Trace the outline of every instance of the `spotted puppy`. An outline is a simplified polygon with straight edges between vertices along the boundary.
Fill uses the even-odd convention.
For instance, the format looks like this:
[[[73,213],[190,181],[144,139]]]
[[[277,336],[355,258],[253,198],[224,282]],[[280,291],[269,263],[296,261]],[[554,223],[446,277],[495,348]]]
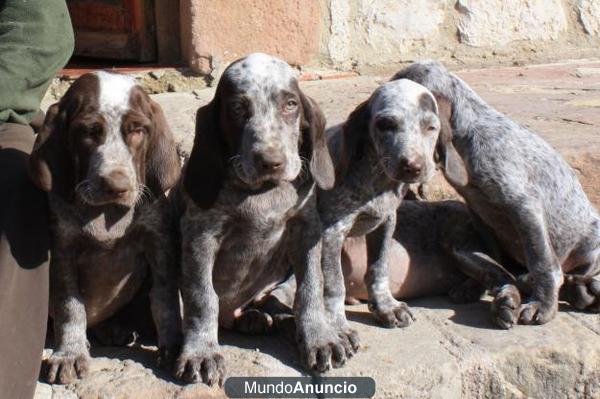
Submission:
[[[60,102],[50,107],[31,156],[31,174],[35,183],[48,193],[53,237],[50,271],[50,313],[53,317],[56,348],[47,362],[47,382],[66,384],[85,375],[88,368],[89,354],[86,329],[108,318],[131,300],[143,281],[149,264],[153,274],[152,309],[159,336],[159,346],[163,352],[177,349],[180,323],[176,276],[175,248],[169,244],[171,235],[167,228],[165,191],[175,184],[180,173],[180,165],[173,138],[162,111],[130,77],[104,72],[85,74],[74,82]]]
[[[317,105],[300,90],[293,69],[284,62],[271,56],[257,53],[236,61],[226,69],[219,82],[213,100],[197,112],[195,141],[189,161],[186,165],[180,190],[183,212],[180,222],[182,245],[182,269],[181,288],[184,306],[184,339],[182,351],[175,370],[176,376],[188,382],[222,383],[225,370],[217,338],[218,324],[228,328],[234,327],[236,318],[244,317],[243,307],[261,292],[287,277],[287,263],[273,261],[280,256],[289,256],[299,283],[296,298],[297,329],[300,352],[306,367],[323,370],[333,356],[340,361],[345,355],[343,342],[326,320],[323,308],[322,293],[320,222],[316,207],[315,183],[325,190],[333,185],[334,173],[324,130],[325,120]]]
[[[335,186],[332,190],[319,192],[319,211],[323,225],[323,270],[325,282],[325,308],[338,330],[352,337],[353,342],[357,341],[356,332],[350,329],[345,314],[344,306],[345,290],[341,262],[342,245],[347,237],[366,236],[368,251],[368,269],[365,278],[369,296],[369,308],[379,322],[385,327],[404,327],[410,323],[412,315],[406,304],[395,299],[390,291],[388,261],[392,239],[396,225],[396,211],[410,183],[426,182],[435,173],[434,151],[440,127],[436,102],[433,96],[423,87],[406,79],[388,83],[377,89],[367,101],[357,107],[342,126],[333,128],[330,133],[330,147],[337,162],[337,174]]]
[[[463,196],[471,210],[480,220],[481,230],[489,232],[508,256],[529,272],[520,278],[521,288],[530,291],[530,296],[523,304],[516,286],[508,278],[496,288],[492,307],[495,320],[500,327],[508,328],[519,322],[525,324],[543,324],[553,319],[556,313],[561,285],[564,298],[580,309],[600,312],[600,282],[592,277],[600,274],[600,217],[587,198],[574,172],[560,155],[540,137],[516,123],[487,104],[463,81],[437,62],[427,61],[415,64],[396,74],[393,79],[410,79],[427,87],[437,98],[442,118],[440,148],[446,180]]]

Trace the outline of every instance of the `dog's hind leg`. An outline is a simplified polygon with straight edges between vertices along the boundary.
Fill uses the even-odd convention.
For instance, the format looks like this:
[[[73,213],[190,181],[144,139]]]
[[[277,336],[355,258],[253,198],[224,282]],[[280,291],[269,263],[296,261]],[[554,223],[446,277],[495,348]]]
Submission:
[[[600,312],[600,246],[592,250],[587,252],[583,258],[584,262],[574,270],[567,273],[564,277],[564,282],[559,293],[559,299],[567,302],[576,309],[594,312]]]
[[[492,303],[492,316],[494,323],[506,330],[518,322],[521,299],[520,293],[516,286],[516,279],[507,269],[487,253],[498,253],[493,236],[475,222],[474,224],[457,225],[452,227],[444,236],[449,238],[443,244],[446,251],[454,258],[456,267],[469,278],[458,286],[452,288],[449,293],[451,299],[456,302],[464,302],[479,299],[485,290],[489,290],[494,299]]]
[[[600,278],[597,276],[586,276],[574,274],[567,274],[565,277],[565,281],[560,291],[559,298],[569,303],[575,308],[579,310],[583,310],[597,313],[600,312]]]
[[[502,328],[507,329],[518,323],[521,304],[521,295],[515,284],[516,282],[515,277],[501,265],[485,253],[464,249],[454,249],[452,253],[460,270],[488,290],[494,298],[491,306],[493,322]]]
[[[235,320],[235,329],[240,332],[247,334],[255,334],[268,333],[274,331],[278,331],[283,333],[287,336],[287,330],[290,326],[289,318],[293,318],[293,303],[296,290],[296,282],[295,275],[291,274],[288,278],[276,286],[268,293],[252,303],[237,316]]]
[[[448,292],[448,296],[453,303],[460,304],[473,303],[479,301],[481,297],[485,294],[486,288],[478,281],[472,278],[468,277],[466,279],[452,286]]]

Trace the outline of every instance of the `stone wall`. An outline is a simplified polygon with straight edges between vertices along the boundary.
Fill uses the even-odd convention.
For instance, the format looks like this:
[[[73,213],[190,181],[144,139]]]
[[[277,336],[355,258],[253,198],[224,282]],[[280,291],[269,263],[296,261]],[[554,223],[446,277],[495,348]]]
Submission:
[[[181,20],[184,57],[195,70],[205,73],[212,72],[249,51],[264,51],[278,55],[295,65],[313,67],[324,67],[363,72],[389,72],[408,62],[421,58],[436,58],[450,64],[474,66],[489,64],[515,64],[550,61],[567,58],[600,57],[600,0],[274,0],[256,0],[251,2],[240,0],[181,0]]]

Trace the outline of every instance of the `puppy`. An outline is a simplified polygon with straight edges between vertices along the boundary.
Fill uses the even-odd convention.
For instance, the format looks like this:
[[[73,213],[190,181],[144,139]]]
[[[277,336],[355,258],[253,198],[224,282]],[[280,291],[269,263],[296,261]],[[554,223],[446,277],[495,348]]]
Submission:
[[[521,287],[530,292],[530,297],[522,304],[519,291],[509,278],[499,282],[492,307],[494,318],[500,327],[509,328],[519,322],[525,324],[543,324],[553,319],[556,313],[561,285],[565,282],[564,294],[577,308],[600,311],[600,283],[593,278],[600,273],[600,217],[587,198],[574,172],[565,161],[548,143],[488,105],[464,82],[437,62],[427,61],[414,64],[395,75],[393,79],[410,79],[428,88],[437,97],[443,126],[439,146],[445,178],[465,200],[480,222],[480,229],[492,235],[512,261],[523,266],[530,273],[520,277]]]
[[[369,264],[365,279],[369,295],[369,308],[381,325],[388,327],[403,327],[408,325],[413,317],[407,305],[394,299],[389,286],[389,259],[393,235],[396,228],[396,211],[410,183],[427,182],[435,172],[434,151],[440,128],[437,105],[433,95],[425,88],[406,79],[388,83],[377,89],[367,101],[357,107],[342,126],[331,128],[329,140],[331,151],[335,155],[337,171],[336,184],[332,190],[319,192],[319,211],[323,225],[323,254],[322,264],[325,284],[324,295],[325,308],[337,330],[351,337],[354,343],[358,340],[356,332],[350,328],[345,315],[344,303],[345,291],[341,260],[342,247],[347,237],[366,236]]]
[[[48,360],[47,382],[66,384],[87,373],[89,356],[86,329],[110,317],[132,298],[142,283],[149,264],[153,275],[152,310],[159,336],[159,346],[164,356],[177,348],[180,326],[179,304],[177,291],[175,249],[171,242],[164,192],[175,184],[180,174],[180,165],[173,138],[161,109],[130,77],[104,72],[85,74],[74,82],[60,102],[50,106],[30,159],[31,175],[37,186],[48,192],[53,238],[50,269],[50,313],[54,321],[56,349]]]
[[[226,69],[218,84],[213,100],[197,112],[195,142],[189,161],[185,167],[179,194],[183,213],[180,222],[182,246],[182,269],[181,288],[184,306],[184,340],[181,354],[176,365],[175,376],[188,382],[222,383],[225,371],[223,358],[220,353],[217,334],[218,324],[228,329],[235,325],[235,319],[244,316],[243,307],[261,292],[286,278],[288,269],[275,259],[287,256],[299,282],[295,304],[299,350],[304,364],[311,369],[326,370],[332,362],[336,365],[343,363],[349,350],[348,344],[328,323],[324,313],[322,293],[320,222],[316,207],[315,184],[324,189],[332,187],[335,175],[324,132],[325,120],[317,105],[300,90],[293,70],[284,61],[258,52],[235,62]]]

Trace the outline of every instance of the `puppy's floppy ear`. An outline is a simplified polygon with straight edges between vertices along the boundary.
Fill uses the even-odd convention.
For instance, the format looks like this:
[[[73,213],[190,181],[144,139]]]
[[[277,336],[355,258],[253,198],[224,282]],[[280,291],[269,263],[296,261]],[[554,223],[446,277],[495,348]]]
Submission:
[[[332,188],[335,182],[335,172],[332,160],[328,149],[326,133],[325,132],[326,120],[320,108],[314,100],[300,92],[303,112],[301,124],[302,138],[303,148],[301,152],[309,152],[305,147],[306,143],[310,143],[311,147],[310,153],[310,171],[317,185],[322,189],[326,190]]]
[[[434,113],[439,116],[439,111],[437,102],[434,96],[429,92],[425,92],[420,95],[419,100],[419,105],[420,109],[425,110],[427,110]]]
[[[196,116],[196,128],[194,144],[191,154],[184,171],[183,184],[186,191],[198,206],[204,209],[210,208],[216,200],[223,185],[226,175],[226,164],[224,160],[225,152],[225,145],[219,135],[219,112],[217,104],[213,101],[198,110]]]
[[[452,105],[449,99],[443,96],[435,96],[438,105],[441,128],[436,149],[436,156],[438,161],[443,167],[445,176],[453,185],[460,186],[466,186],[468,183],[468,174],[464,163],[460,155],[457,151],[453,144],[453,133],[451,125],[452,111]]]
[[[68,131],[68,127],[66,121],[66,111],[61,108],[60,103],[56,103],[49,107],[45,117],[44,122],[37,136],[29,161],[29,173],[32,180],[37,187],[47,192],[53,192],[57,193],[64,198],[69,198],[74,188],[74,170],[69,152]]]
[[[156,194],[161,194],[175,185],[180,174],[181,168],[179,157],[177,153],[175,141],[172,133],[168,125],[162,109],[159,104],[150,99],[150,104],[152,115],[152,120],[154,127],[153,135],[151,136],[146,157],[146,181],[149,188]]]
[[[369,103],[369,99],[357,106],[344,123],[342,127],[342,148],[337,177],[341,179],[346,175],[351,164],[362,157],[365,143],[365,139],[368,134],[370,115],[371,113]]]

